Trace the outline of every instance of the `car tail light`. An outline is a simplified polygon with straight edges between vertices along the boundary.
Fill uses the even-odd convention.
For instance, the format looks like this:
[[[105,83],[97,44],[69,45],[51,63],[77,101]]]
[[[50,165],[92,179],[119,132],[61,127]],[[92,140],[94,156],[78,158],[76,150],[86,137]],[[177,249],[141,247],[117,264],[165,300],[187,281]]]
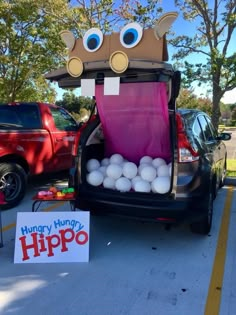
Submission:
[[[189,141],[186,134],[182,120],[180,115],[176,113],[177,132],[178,152],[178,162],[181,163],[186,163],[195,161],[199,159],[199,155],[197,151],[194,150]]]

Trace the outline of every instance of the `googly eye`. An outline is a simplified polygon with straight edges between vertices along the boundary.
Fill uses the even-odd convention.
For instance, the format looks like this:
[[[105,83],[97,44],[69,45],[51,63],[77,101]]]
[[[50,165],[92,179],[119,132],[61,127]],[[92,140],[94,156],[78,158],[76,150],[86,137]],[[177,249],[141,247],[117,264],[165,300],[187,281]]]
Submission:
[[[134,22],[132,23],[130,23],[123,28],[120,33],[120,41],[122,45],[126,48],[132,48],[136,46],[140,41],[142,37],[143,33],[143,29],[142,28],[138,23]]]
[[[90,28],[85,34],[83,38],[83,44],[85,49],[90,52],[94,52],[98,50],[101,46],[103,42],[103,36],[102,31],[96,28]]]

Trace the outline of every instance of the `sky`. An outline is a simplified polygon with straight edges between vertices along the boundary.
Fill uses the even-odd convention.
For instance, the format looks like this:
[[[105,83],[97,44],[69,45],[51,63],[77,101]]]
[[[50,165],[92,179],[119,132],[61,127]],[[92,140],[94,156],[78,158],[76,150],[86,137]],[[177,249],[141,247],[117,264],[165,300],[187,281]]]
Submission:
[[[164,13],[172,11],[175,11],[179,13],[179,16],[173,24],[172,29],[176,35],[183,35],[190,36],[196,33],[196,24],[185,21],[182,17],[181,12],[175,7],[174,0],[161,0],[161,5]],[[231,91],[226,93],[222,99],[225,104],[229,103],[230,104],[235,103],[236,99],[236,88]],[[206,91],[203,87],[194,86],[194,93],[197,95],[207,96]],[[59,88],[56,83],[54,86],[57,92],[57,100],[62,99],[62,95],[66,92],[66,90]],[[236,32],[235,31],[231,40],[231,45],[229,48],[230,53],[235,52]],[[191,61],[195,62],[197,57],[201,62],[203,55],[199,54],[197,55],[193,55],[188,58],[188,61],[191,62]],[[175,51],[174,48],[169,45],[168,49],[169,55],[169,62],[171,63],[172,56]],[[76,89],[75,93],[78,97],[80,94],[80,89]],[[70,4],[75,4],[77,0],[72,0]],[[146,2],[143,0],[139,1],[143,4]],[[209,0],[210,5],[214,0]]]

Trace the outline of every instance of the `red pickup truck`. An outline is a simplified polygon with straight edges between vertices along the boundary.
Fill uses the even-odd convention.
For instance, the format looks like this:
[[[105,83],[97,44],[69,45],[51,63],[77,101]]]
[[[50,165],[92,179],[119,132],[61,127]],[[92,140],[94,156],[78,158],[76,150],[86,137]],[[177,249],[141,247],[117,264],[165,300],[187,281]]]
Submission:
[[[6,208],[11,208],[17,205],[23,198],[25,194],[27,185],[27,180],[29,176],[54,172],[69,169],[72,161],[71,151],[79,126],[70,114],[63,108],[52,104],[38,103],[23,103],[0,104],[0,191],[4,192],[7,203]]]

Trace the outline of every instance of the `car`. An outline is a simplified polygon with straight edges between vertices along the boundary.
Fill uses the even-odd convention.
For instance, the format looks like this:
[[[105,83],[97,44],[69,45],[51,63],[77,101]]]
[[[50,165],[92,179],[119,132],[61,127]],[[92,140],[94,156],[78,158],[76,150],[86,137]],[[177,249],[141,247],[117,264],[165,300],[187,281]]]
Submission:
[[[1,209],[8,209],[17,206],[24,197],[27,189],[28,179],[32,176],[43,174],[49,174],[70,169],[72,159],[71,152],[75,137],[79,126],[72,116],[65,109],[54,104],[50,104],[38,102],[12,102],[14,103],[0,104],[0,190],[5,194],[6,203]]]
[[[219,134],[213,125],[210,117],[204,112],[193,109],[179,109],[175,110],[163,108],[158,113],[152,112],[156,99],[152,97],[146,98],[141,105],[137,105],[137,98],[134,103],[130,98],[129,103],[121,96],[122,101],[116,104],[113,97],[113,105],[110,98],[98,100],[98,112],[83,128],[79,133],[78,146],[78,151],[74,153],[74,161],[70,173],[69,185],[75,188],[78,193],[75,203],[76,207],[82,210],[89,210],[94,214],[107,214],[138,218],[142,220],[151,220],[168,224],[189,222],[192,232],[205,235],[209,233],[212,225],[213,203],[219,189],[224,185],[227,167],[227,152],[224,141],[230,140],[231,134],[223,132]],[[96,183],[96,178],[91,181],[91,172],[88,168],[89,163],[94,160],[98,171],[104,171],[104,160],[108,161],[118,154],[129,162],[135,163],[138,169],[142,158],[151,158],[152,165],[156,159],[164,160],[169,169],[169,174],[164,174],[168,179],[166,184],[161,174],[155,183],[161,180],[159,191],[153,188],[154,183],[150,183],[152,190],[148,192],[138,190],[133,187],[128,191],[105,186],[104,181],[108,174],[102,175],[103,182]],[[124,85],[124,89],[121,89],[121,93],[129,93],[130,84]],[[135,88],[145,90],[145,82]],[[99,116],[100,112],[104,117]]]
[[[96,109],[87,122],[82,125],[75,140],[75,148],[72,152],[74,158],[70,169],[69,186],[74,188],[76,195],[74,206],[81,210],[89,210],[93,214],[109,214],[167,223],[189,222],[192,231],[206,235],[211,229],[214,200],[218,190],[224,183],[226,172],[227,153],[224,141],[231,139],[228,133],[219,134],[214,128],[209,116],[201,111],[186,109],[175,109],[181,83],[181,74],[168,61],[166,34],[179,14],[170,11],[160,17],[153,28],[144,28],[137,23],[129,23],[121,29],[120,34],[114,33],[103,35],[101,31],[93,28],[87,31],[83,38],[75,38],[72,32],[67,30],[60,33],[62,39],[68,48],[69,56],[65,67],[56,70],[46,75],[47,80],[57,81],[60,88],[74,88],[81,87],[81,95],[93,97],[96,101]]]

